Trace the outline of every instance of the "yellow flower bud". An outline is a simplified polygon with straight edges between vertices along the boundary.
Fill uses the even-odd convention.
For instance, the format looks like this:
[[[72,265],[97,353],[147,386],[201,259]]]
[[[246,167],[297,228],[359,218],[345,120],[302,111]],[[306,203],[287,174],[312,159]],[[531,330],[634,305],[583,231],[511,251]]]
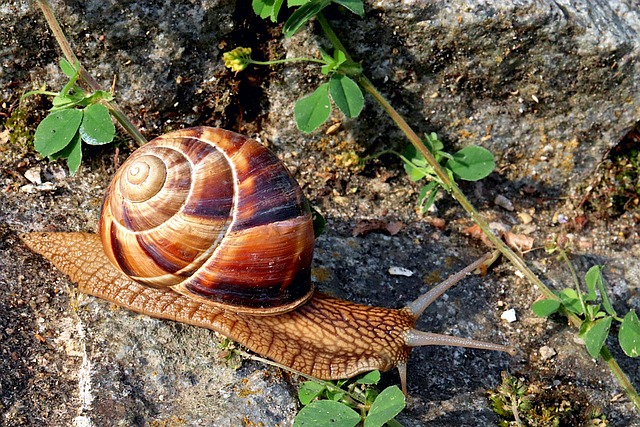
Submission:
[[[245,69],[251,62],[251,48],[243,47],[238,47],[223,54],[223,60],[226,67],[237,73]]]

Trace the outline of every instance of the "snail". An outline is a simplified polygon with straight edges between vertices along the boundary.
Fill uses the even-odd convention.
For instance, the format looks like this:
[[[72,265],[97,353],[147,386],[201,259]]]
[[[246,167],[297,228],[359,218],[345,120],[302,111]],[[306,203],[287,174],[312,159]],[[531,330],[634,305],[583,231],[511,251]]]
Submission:
[[[515,353],[513,347],[415,330],[416,320],[426,307],[449,287],[485,260],[479,260],[401,309],[373,307],[341,300],[314,290],[311,279],[314,235],[310,208],[298,185],[278,158],[256,140],[222,129],[199,127],[177,131],[160,136],[134,152],[117,171],[104,197],[97,233],[25,233],[20,236],[27,246],[49,260],[76,283],[81,291],[143,314],[209,328],[282,365],[320,379],[348,378],[366,371],[399,368],[402,390],[406,393],[406,363],[412,347],[426,345],[462,346]]]

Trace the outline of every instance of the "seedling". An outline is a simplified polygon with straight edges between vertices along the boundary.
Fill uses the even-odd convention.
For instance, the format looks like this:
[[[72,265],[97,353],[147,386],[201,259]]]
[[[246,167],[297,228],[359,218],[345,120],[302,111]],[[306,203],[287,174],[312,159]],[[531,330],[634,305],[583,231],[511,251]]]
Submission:
[[[586,293],[582,288],[573,267],[569,261],[565,251],[557,246],[556,242],[552,241],[547,246],[547,251],[551,253],[558,252],[568,265],[574,278],[574,288],[565,288],[556,293],[558,299],[543,299],[536,302],[532,305],[533,312],[540,317],[547,317],[558,312],[568,312],[577,315],[582,321],[579,330],[579,337],[583,339],[589,355],[594,358],[598,357],[609,334],[613,320],[619,322],[618,342],[625,354],[630,357],[638,357],[640,353],[640,322],[634,310],[630,310],[623,318],[619,317],[613,307],[607,294],[607,285],[602,273],[603,266],[599,265],[592,266],[585,275]]]
[[[396,426],[401,425],[393,418],[405,408],[405,399],[403,394],[397,386],[391,386],[379,393],[374,387],[380,379],[380,371],[373,371],[354,379],[328,382],[306,381],[299,388],[298,397],[303,406],[294,421],[294,426],[298,427],[307,426],[323,426],[328,425],[344,427],[353,427],[362,422],[365,427],[380,427],[384,425]]]
[[[436,133],[424,134],[423,142],[429,151],[443,168],[451,180],[459,179],[469,181],[477,181],[489,175],[495,167],[495,162],[492,153],[481,147],[473,145],[465,147],[452,155],[444,151],[444,145],[439,139]],[[382,155],[388,153],[394,154],[400,158],[404,164],[405,171],[413,182],[426,181],[426,184],[422,186],[418,200],[418,203],[422,213],[426,212],[433,204],[438,193],[441,188],[450,191],[449,187],[439,178],[434,169],[426,160],[422,154],[417,151],[413,145],[408,145],[402,153],[392,150],[386,150],[360,160],[364,162],[369,161]]]
[[[52,107],[47,117],[41,121],[36,130],[34,143],[36,151],[51,160],[62,158],[67,160],[70,174],[74,175],[79,167],[82,159],[81,140],[90,145],[103,145],[111,142],[115,135],[115,127],[112,121],[108,109],[99,102],[104,101],[111,101],[114,97],[107,91],[97,91],[89,93],[76,84],[80,69],[79,64],[72,65],[63,58],[60,62],[60,67],[64,74],[69,77],[69,81],[59,93],[42,90],[31,91],[24,94],[22,98],[33,95],[44,95],[53,96]]]

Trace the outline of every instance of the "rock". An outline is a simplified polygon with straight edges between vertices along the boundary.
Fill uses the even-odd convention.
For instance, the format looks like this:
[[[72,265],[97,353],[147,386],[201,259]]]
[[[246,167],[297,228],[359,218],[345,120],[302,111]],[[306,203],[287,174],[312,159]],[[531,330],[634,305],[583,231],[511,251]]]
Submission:
[[[314,267],[328,271],[322,289],[357,302],[399,307],[485,251],[457,232],[462,211],[445,202],[438,212],[447,229],[437,232],[417,219],[414,200],[420,189],[406,179],[392,161],[371,168],[395,168],[388,192],[367,192],[370,173],[358,174],[335,165],[333,156],[346,151],[366,154],[406,145],[404,137],[368,96],[362,117],[350,121],[336,113],[320,132],[302,136],[292,121],[293,102],[323,81],[313,65],[250,68],[236,76],[222,67],[221,52],[240,45],[249,46],[262,58],[317,54],[318,36],[307,28],[291,39],[281,40],[280,27],[255,18],[245,3],[222,0],[156,2],[57,1],[52,4],[82,63],[106,89],[115,81],[116,99],[148,138],[175,127],[216,124],[258,137],[278,153],[298,152],[285,158],[310,199],[329,219],[328,232],[318,240]],[[337,8],[326,11],[338,34],[375,84],[419,133],[437,131],[449,152],[473,142],[492,150],[499,164],[492,177],[523,188],[525,196],[503,192],[520,209],[529,198],[558,199],[589,180],[602,156],[639,120],[640,13],[632,1],[603,0],[486,2],[482,1],[420,2],[366,1],[364,20]],[[15,233],[34,230],[94,231],[103,191],[114,171],[114,149],[89,150],[76,177],[53,171],[54,192],[19,192],[23,172],[36,164],[49,164],[10,138],[34,129],[0,129],[0,333],[0,418],[5,425],[215,425],[253,423],[290,425],[297,406],[294,387],[274,368],[247,361],[238,372],[224,364],[216,352],[217,339],[209,331],[148,319],[77,294],[67,280],[19,243]],[[557,377],[533,370],[531,363],[499,354],[465,349],[425,348],[414,350],[409,364],[411,407],[400,416],[404,425],[496,425],[499,421],[484,398],[484,390],[499,383],[501,370],[517,370],[551,382]],[[539,348],[560,333],[552,322],[544,334],[522,322],[508,324],[490,309],[498,299],[524,317],[539,294],[505,267],[466,279],[428,309],[418,325],[423,330]],[[0,125],[15,111],[23,92],[43,86],[58,91],[65,81],[57,66],[59,52],[38,10],[27,0],[4,0],[0,5]],[[603,407],[612,426],[631,426],[638,415],[626,399],[610,400],[620,389],[607,371],[594,372],[590,357],[556,357],[563,380],[581,385],[593,403]],[[619,285],[616,304],[638,308],[638,254],[609,239],[608,228],[594,229],[594,248],[578,257],[621,266],[610,281]],[[406,225],[397,236],[350,237],[353,222],[384,211]],[[567,223],[543,221],[564,207],[536,206],[537,242]],[[35,124],[49,104],[32,97],[23,107]],[[417,273],[411,278],[389,277],[383,266],[401,265]],[[538,271],[551,281],[562,276],[562,268],[544,262]],[[563,337],[564,349],[553,344],[560,354],[585,354],[582,347]],[[619,358],[629,377],[640,378],[638,363]],[[494,211],[487,211],[493,223],[515,224]],[[625,244],[638,246],[638,235],[630,232]],[[396,373],[388,373],[385,381],[397,384]],[[43,292],[49,300],[36,302]]]
[[[513,211],[514,209],[513,203],[506,197],[502,195],[497,195],[494,200],[494,203],[498,206],[508,211]]]
[[[540,357],[541,361],[545,361],[550,359],[553,357],[557,354],[555,350],[551,347],[547,346],[543,346],[538,350]]]
[[[511,309],[505,311],[501,314],[501,318],[509,323],[514,323],[517,319],[516,313],[515,309],[511,308]]]

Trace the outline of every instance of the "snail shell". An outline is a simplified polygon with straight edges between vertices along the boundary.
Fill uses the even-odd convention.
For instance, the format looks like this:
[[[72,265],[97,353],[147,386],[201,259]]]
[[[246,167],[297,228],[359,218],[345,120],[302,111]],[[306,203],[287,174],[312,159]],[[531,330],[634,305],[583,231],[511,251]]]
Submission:
[[[314,240],[313,226],[309,206],[298,185],[277,157],[257,141],[226,130],[209,128],[194,128],[166,134],[155,139],[132,154],[117,172],[105,195],[99,225],[99,231],[106,254],[113,264],[138,283],[158,288],[169,287],[179,293],[209,303],[218,304],[233,311],[264,315],[289,311],[307,301],[313,293],[310,277]]]

